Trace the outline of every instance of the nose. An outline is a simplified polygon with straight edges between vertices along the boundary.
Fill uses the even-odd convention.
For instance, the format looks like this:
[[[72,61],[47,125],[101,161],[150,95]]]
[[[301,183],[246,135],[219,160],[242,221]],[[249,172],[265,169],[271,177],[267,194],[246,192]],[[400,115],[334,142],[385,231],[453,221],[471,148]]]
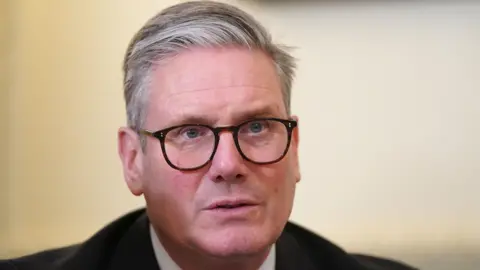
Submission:
[[[210,171],[210,179],[216,182],[225,181],[237,181],[243,179],[245,176],[246,171],[245,166],[245,161],[237,150],[233,136],[232,132],[223,132],[219,134],[219,140],[215,155],[212,160]]]

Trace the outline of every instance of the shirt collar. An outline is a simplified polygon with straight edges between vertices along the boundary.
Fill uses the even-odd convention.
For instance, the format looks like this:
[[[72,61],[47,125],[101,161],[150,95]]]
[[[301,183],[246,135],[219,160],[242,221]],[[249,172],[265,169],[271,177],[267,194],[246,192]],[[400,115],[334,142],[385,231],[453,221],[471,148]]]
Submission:
[[[182,270],[173,260],[168,254],[163,246],[159,240],[154,229],[152,225],[149,226],[151,240],[155,256],[161,270],[167,270]],[[273,245],[266,259],[258,270],[275,270],[275,245]]]

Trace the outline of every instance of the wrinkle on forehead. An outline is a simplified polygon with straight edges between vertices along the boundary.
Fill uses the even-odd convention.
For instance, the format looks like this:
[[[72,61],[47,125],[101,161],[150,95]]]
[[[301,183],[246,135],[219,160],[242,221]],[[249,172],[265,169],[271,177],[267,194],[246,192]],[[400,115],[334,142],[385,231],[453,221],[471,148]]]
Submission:
[[[252,87],[242,87],[238,86],[218,89],[205,89],[171,95],[163,102],[158,111],[163,111],[164,118],[169,125],[183,124],[182,120],[195,117],[209,119],[204,121],[204,124],[213,124],[223,120],[224,124],[232,124],[253,117],[265,116],[274,117],[280,117],[287,113],[283,108],[281,100],[271,98],[270,91],[275,91],[275,89],[260,88]]]
[[[167,107],[171,104],[176,102],[181,103],[198,103],[207,102],[211,99],[225,99],[225,101],[236,102],[254,100],[257,98],[268,95],[270,91],[274,91],[277,89],[270,89],[270,88],[253,85],[233,85],[229,86],[212,88],[199,88],[185,89],[181,91],[166,93],[162,95],[162,99]]]
[[[154,77],[155,85],[159,85],[163,92],[173,92],[216,87],[220,88],[232,86],[237,86],[248,85],[267,88],[280,87],[280,83],[278,75],[272,59],[261,51],[238,48],[197,48],[180,53],[165,64],[158,67],[155,71]]]
[[[179,55],[167,64],[162,66],[155,70],[149,104],[149,114],[153,114],[162,119],[173,117],[186,111],[204,114],[227,114],[236,112],[250,106],[255,102],[259,106],[275,107],[276,103],[283,105],[283,99],[279,79],[274,66],[270,58],[261,52],[235,49],[217,51],[215,48],[210,50],[189,51]],[[161,119],[155,119],[157,124]],[[265,103],[263,106],[258,103]]]

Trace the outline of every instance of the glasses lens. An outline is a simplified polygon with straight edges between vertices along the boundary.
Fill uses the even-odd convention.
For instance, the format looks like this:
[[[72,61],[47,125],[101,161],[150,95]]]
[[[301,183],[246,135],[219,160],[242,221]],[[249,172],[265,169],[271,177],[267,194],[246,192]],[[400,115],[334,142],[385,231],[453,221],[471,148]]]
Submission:
[[[215,142],[215,136],[211,129],[203,126],[190,125],[188,126],[182,126],[169,131],[166,135],[165,140],[165,152],[170,162],[177,167],[181,169],[191,169],[205,164],[209,159],[212,154]]]
[[[240,148],[244,155],[249,159],[255,162],[262,163],[266,163],[274,161],[281,158],[286,149],[288,142],[288,131],[286,127],[282,122],[274,120],[256,120],[245,123],[240,127],[238,135],[238,140]]]

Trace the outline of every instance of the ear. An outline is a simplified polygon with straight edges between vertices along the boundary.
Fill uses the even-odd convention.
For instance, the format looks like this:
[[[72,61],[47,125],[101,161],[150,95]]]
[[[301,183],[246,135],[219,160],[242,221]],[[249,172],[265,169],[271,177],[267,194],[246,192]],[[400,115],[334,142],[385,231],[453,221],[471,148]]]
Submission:
[[[297,127],[294,129],[292,134],[291,149],[293,151],[294,167],[294,174],[297,184],[301,179],[300,166],[299,161],[299,157],[298,153],[299,149],[299,120],[298,116],[294,115],[290,117],[297,122]]]
[[[126,183],[132,194],[139,196],[143,194],[143,185],[142,181],[143,165],[143,153],[140,142],[138,134],[130,128],[123,127],[118,130],[118,153],[122,162],[124,178]]]

